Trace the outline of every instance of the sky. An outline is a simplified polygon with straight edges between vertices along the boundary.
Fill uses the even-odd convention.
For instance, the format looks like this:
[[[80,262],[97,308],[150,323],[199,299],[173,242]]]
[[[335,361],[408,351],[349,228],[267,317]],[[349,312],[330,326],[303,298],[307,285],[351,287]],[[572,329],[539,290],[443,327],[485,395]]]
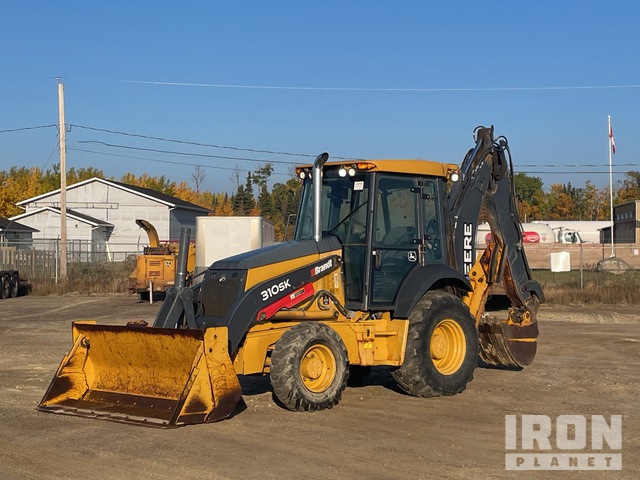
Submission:
[[[494,125],[496,134],[508,137],[516,171],[542,178],[545,189],[558,182],[580,187],[587,179],[599,187],[609,184],[608,114],[612,119],[617,153],[613,156],[614,184],[629,170],[640,170],[640,135],[634,134],[640,125],[639,1],[501,1],[487,2],[375,1],[260,1],[208,2],[129,1],[91,2],[70,0],[63,2],[36,1],[6,2],[2,12],[0,96],[0,170],[16,166],[48,168],[59,162],[57,127],[12,130],[58,124],[58,76],[64,85],[68,169],[94,167],[117,179],[127,172],[157,176],[194,185],[194,168],[198,164],[205,176],[200,189],[233,193],[238,175],[243,184],[247,173],[271,161],[275,169],[271,182],[287,181],[292,165],[307,163],[324,150],[334,158],[417,158],[459,164],[473,144],[472,131],[478,125]]]

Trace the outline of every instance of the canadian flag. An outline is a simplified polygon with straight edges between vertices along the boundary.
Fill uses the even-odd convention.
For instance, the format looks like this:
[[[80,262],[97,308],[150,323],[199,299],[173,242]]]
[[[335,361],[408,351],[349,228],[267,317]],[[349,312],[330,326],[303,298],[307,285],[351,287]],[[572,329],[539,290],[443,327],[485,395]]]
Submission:
[[[611,144],[612,153],[615,154],[616,152],[615,142],[612,127],[610,120],[609,123],[609,136]]]

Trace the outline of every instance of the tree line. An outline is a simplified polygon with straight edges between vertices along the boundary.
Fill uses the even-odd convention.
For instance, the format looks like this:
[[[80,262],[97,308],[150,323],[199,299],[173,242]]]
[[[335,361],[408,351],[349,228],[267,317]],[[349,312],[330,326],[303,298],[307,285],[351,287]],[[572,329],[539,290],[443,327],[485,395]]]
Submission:
[[[284,182],[277,182],[269,189],[269,181],[273,172],[273,165],[268,163],[248,172],[245,178],[238,169],[233,176],[236,187],[234,194],[201,191],[200,187],[205,177],[200,167],[195,167],[192,177],[194,188],[187,181],[175,182],[164,176],[138,175],[127,173],[116,180],[123,183],[148,188],[209,209],[217,216],[263,216],[274,225],[277,241],[291,235],[293,217],[296,213],[300,195],[301,183],[293,174]],[[576,187],[569,182],[552,184],[545,192],[543,181],[538,177],[520,173],[514,175],[514,183],[521,221],[546,220],[610,220],[610,201],[609,186],[598,188],[588,180],[582,187]],[[46,170],[35,167],[12,167],[7,170],[0,170],[0,217],[10,217],[23,212],[15,204],[23,200],[58,189],[60,185],[60,168],[57,164]],[[640,172],[630,171],[614,186],[614,205],[640,199]],[[67,173],[67,186],[95,177],[116,181],[114,177],[107,177],[102,170],[90,168],[71,168]]]
[[[543,188],[543,183],[540,178],[517,172],[514,176],[514,183],[521,221],[546,220],[609,220],[611,199],[609,186],[598,188],[588,179],[582,187],[576,187],[569,182],[565,184],[559,183],[552,184],[547,192]],[[634,171],[628,171],[624,178],[616,183],[613,190],[613,204],[617,205],[638,199],[640,199],[640,172]]]
[[[107,177],[102,170],[92,168],[70,168],[67,172],[67,186],[95,177],[151,189],[203,207],[211,210],[213,215],[222,216],[263,216],[274,225],[276,240],[282,240],[286,235],[291,236],[293,217],[297,211],[297,207],[300,195],[301,183],[293,174],[284,182],[276,183],[269,189],[268,182],[273,172],[273,166],[269,163],[249,172],[244,179],[239,169],[235,171],[233,177],[237,187],[233,194],[202,191],[200,187],[206,175],[199,167],[195,167],[193,175],[194,189],[187,181],[175,182],[164,176],[152,176],[146,173],[138,175],[128,172],[119,178]],[[0,217],[7,218],[23,213],[23,209],[17,207],[16,203],[60,188],[60,168],[58,163],[45,170],[35,167],[30,168],[13,166],[7,170],[0,170]]]

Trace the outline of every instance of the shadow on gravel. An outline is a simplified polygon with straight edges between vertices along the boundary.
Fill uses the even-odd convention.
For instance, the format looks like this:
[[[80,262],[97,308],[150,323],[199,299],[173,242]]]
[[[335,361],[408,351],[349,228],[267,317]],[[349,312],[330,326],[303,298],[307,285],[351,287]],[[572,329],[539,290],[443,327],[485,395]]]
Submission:
[[[480,368],[495,370],[516,371],[522,371],[523,367],[498,366],[495,366],[487,364],[479,357],[478,356],[477,363],[477,367]]]
[[[258,395],[272,391],[269,375],[238,375],[242,390],[243,395],[246,396]]]
[[[378,385],[391,390],[395,392],[404,393],[397,385],[395,381],[391,376],[392,367],[382,366],[371,367],[369,374],[358,378],[349,378],[348,385],[349,388],[359,388]],[[269,375],[240,375],[238,376],[242,389],[243,395],[246,396],[260,395],[260,394],[272,392]]]

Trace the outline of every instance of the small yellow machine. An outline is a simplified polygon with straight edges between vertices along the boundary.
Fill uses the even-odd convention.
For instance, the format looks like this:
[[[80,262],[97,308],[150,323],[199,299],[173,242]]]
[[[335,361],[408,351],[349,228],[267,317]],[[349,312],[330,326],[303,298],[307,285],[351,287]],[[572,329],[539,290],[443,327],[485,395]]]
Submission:
[[[145,220],[137,219],[136,223],[147,233],[149,240],[149,246],[144,248],[142,255],[138,255],[136,266],[129,276],[129,290],[133,293],[137,293],[140,300],[149,300],[151,292],[154,296],[164,296],[167,290],[175,285],[176,268],[179,251],[179,244],[175,242],[160,243],[156,229],[151,223]],[[188,246],[187,269],[187,274],[189,278],[193,275],[195,267],[195,245],[190,242]]]
[[[269,374],[275,398],[288,410],[309,411],[331,408],[340,402],[350,372],[365,373],[371,366],[393,366],[392,375],[402,389],[421,398],[461,393],[472,379],[479,355],[486,364],[522,368],[534,360],[538,335],[537,312],[544,295],[539,284],[532,279],[524,251],[513,187],[511,159],[506,139],[493,137],[493,128],[477,128],[474,145],[460,166],[416,160],[385,160],[327,163],[327,153],[296,170],[304,186],[293,240],[214,262],[196,287],[185,286],[189,230],[182,231],[175,289],[170,289],[153,325],[110,326],[78,321],[73,326],[73,346],[60,365],[38,408],[42,411],[166,427],[220,420],[232,414],[242,395],[237,374]],[[490,286],[500,281],[513,306],[502,318],[488,315],[484,309]],[[476,258],[474,245],[478,216],[484,200],[493,237],[483,255]]]

